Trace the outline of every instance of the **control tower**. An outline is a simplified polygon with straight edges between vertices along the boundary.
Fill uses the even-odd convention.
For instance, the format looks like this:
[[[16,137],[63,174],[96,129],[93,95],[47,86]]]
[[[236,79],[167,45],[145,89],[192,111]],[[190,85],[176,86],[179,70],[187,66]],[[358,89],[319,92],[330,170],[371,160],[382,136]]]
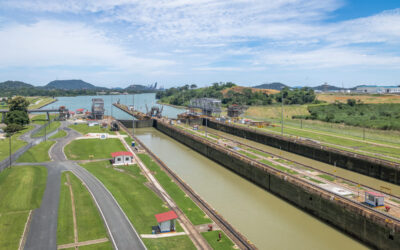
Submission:
[[[91,112],[92,119],[100,120],[103,119],[104,113],[104,100],[100,98],[93,98],[92,101],[92,114]]]

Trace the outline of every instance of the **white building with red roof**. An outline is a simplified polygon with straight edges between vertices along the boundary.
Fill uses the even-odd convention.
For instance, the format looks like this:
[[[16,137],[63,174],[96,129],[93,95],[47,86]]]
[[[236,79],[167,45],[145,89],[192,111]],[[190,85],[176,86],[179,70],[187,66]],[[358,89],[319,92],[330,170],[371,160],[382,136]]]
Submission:
[[[158,223],[158,227],[159,227],[161,233],[175,231],[175,221],[178,217],[176,213],[172,210],[170,211],[158,214],[155,215],[156,219]]]
[[[115,152],[111,153],[112,161],[114,166],[123,165],[129,165],[134,163],[133,154],[130,152],[125,151],[121,151],[119,152]]]

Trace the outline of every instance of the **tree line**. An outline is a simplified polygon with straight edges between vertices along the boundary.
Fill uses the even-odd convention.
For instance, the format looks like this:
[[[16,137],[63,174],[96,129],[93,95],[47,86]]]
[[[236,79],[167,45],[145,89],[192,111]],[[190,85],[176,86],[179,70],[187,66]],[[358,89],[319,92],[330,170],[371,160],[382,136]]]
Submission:
[[[288,105],[295,104],[304,104],[316,102],[316,96],[313,89],[307,88],[296,89],[292,90],[286,87],[280,92],[276,94],[268,94],[261,91],[256,91],[250,88],[237,89],[233,90],[232,87],[236,86],[233,82],[219,83],[213,83],[211,86],[203,88],[199,88],[195,85],[185,85],[181,87],[176,87],[170,88],[164,91],[157,92],[156,97],[158,99],[162,102],[174,105],[184,106],[188,106],[191,99],[207,97],[208,98],[216,98],[221,100],[222,104],[227,105],[235,104],[244,105],[268,105],[274,103],[282,103],[282,95],[284,104]],[[224,95],[223,93],[225,89],[229,89]]]

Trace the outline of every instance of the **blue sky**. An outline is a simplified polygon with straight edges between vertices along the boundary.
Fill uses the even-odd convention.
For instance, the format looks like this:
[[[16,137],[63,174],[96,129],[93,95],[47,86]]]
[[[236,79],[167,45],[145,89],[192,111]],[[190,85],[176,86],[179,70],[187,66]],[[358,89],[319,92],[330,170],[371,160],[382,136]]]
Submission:
[[[37,85],[43,85],[54,79],[81,79],[100,86],[126,86],[130,84],[148,84],[156,82],[166,87],[195,83],[202,87],[218,81],[230,81],[247,86],[277,81],[293,86],[315,86],[324,83],[347,87],[361,84],[400,85],[400,2],[393,0],[378,1],[366,0],[203,0],[97,0],[93,1],[85,0],[22,0],[16,1],[0,0],[0,81],[11,80],[20,80]]]

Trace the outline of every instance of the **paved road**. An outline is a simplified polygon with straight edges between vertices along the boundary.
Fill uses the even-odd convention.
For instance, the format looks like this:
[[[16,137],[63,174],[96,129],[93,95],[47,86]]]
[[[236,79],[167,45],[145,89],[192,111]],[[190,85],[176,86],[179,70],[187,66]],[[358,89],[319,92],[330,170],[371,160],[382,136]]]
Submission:
[[[100,181],[85,169],[74,163],[68,162],[67,167],[71,171],[86,184],[87,187],[92,194],[100,210],[106,225],[111,233],[111,240],[117,249],[146,249],[142,241],[127,217],[111,194]]]
[[[66,137],[57,139],[57,143],[50,149],[50,156],[53,161],[45,163],[36,163],[33,165],[43,165],[47,167],[48,171],[48,175],[46,187],[41,205],[41,207],[33,212],[32,220],[29,229],[25,249],[43,250],[44,249],[56,249],[58,212],[60,185],[60,177],[62,171],[69,170],[78,176],[85,184],[93,196],[108,230],[112,242],[115,248],[123,250],[128,249],[146,249],[143,243],[127,217],[111,194],[104,186],[101,182],[86,170],[72,161],[68,161],[65,156],[63,150],[64,146],[72,140],[81,135],[77,132],[66,128],[67,125],[64,121],[61,126],[69,133]],[[20,165],[30,165],[29,163],[25,163]]]
[[[57,230],[58,208],[59,203],[60,181],[61,172],[64,168],[61,166],[55,166],[55,164],[40,164],[42,165],[46,165],[48,172],[47,182],[41,205],[38,209],[34,210],[30,227],[25,245],[25,249],[57,249]]]

